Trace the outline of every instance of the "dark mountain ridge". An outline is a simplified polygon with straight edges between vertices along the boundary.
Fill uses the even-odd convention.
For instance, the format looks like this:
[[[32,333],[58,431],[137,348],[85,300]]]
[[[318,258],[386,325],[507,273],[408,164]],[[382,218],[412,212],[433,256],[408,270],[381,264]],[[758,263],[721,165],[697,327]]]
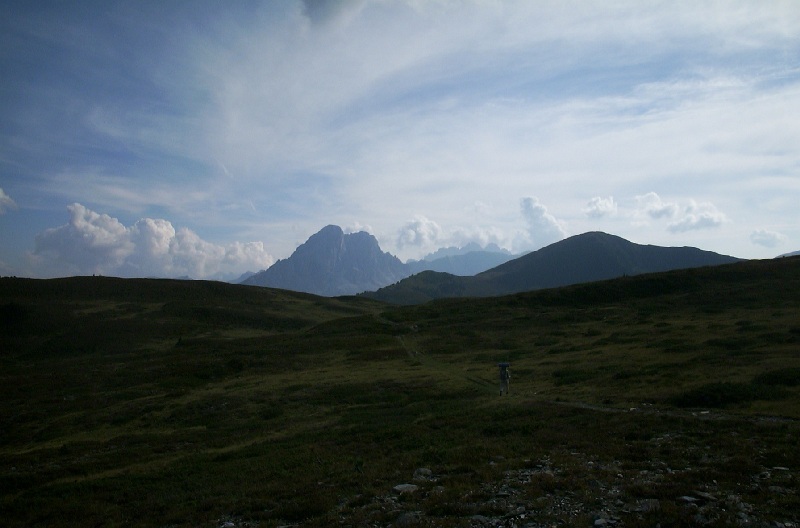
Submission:
[[[599,232],[589,232],[566,239],[477,275],[479,280],[491,283],[504,293],[509,293],[554,287],[639,274],[736,262],[741,259],[691,247],[666,247],[636,244],[617,236]]]
[[[741,259],[691,247],[665,247],[635,244],[620,237],[600,232],[591,232],[571,237],[471,277],[458,277],[448,274],[425,272],[408,278],[394,285],[364,295],[371,298],[398,304],[415,304],[439,298],[472,296],[477,297],[501,295],[596,281],[624,276],[732,263]]]

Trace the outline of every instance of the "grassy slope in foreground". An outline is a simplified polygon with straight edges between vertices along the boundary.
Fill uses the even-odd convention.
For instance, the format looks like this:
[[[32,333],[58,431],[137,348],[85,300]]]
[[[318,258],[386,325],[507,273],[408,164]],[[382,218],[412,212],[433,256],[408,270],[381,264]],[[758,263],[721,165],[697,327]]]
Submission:
[[[726,503],[729,496],[748,506],[751,519],[796,523],[799,415],[800,259],[782,259],[635,277],[498,298],[449,300],[398,309],[360,299],[327,299],[272,290],[210,283],[82,278],[48,281],[0,280],[1,350],[0,411],[6,426],[0,439],[0,504],[6,525],[88,525],[217,526],[225,520],[270,526],[291,522],[308,525],[395,523],[404,512],[423,512],[413,519],[436,526],[469,526],[474,516],[507,516],[501,494],[510,494],[536,521],[588,526],[596,512],[610,509],[627,526],[690,525],[698,514],[676,498],[701,490],[717,497],[720,509],[704,513],[720,525],[732,523],[740,511]],[[417,493],[392,499],[392,486],[410,481],[417,467],[429,467],[438,481],[421,483]],[[512,362],[512,394],[498,398],[495,362]],[[522,471],[527,478],[502,492],[503,480]],[[574,503],[570,510],[555,507],[567,500]],[[658,510],[642,509],[641,504],[658,504]]]

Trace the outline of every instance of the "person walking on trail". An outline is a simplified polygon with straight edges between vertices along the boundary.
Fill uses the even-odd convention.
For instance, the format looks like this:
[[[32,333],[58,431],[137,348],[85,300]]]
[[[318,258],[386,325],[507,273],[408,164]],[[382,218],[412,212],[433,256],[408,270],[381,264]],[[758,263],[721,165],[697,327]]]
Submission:
[[[500,395],[508,394],[509,390],[510,374],[509,370],[510,364],[508,363],[499,363],[498,365],[500,368]]]

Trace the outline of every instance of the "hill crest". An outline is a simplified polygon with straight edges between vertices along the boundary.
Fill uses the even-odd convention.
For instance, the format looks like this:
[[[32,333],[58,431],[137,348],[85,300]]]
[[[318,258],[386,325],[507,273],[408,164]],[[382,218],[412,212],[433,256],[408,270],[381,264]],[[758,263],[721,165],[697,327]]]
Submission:
[[[393,285],[365,295],[372,298],[398,304],[414,304],[444,297],[485,296],[495,296],[597,281],[625,276],[731,263],[741,259],[691,247],[666,247],[636,244],[617,236],[601,232],[589,232],[565,239],[471,277],[457,277],[447,274],[421,274],[410,277]]]

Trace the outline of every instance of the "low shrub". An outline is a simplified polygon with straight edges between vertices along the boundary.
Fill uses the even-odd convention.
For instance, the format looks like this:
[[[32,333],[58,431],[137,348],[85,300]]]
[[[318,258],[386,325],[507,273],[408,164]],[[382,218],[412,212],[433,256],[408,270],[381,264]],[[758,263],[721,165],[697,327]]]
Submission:
[[[566,385],[579,383],[590,379],[595,375],[592,371],[573,368],[563,368],[555,370],[552,374],[556,386]]]
[[[753,383],[765,385],[774,385],[792,387],[800,385],[800,368],[796,367],[770,371],[760,374],[754,378]]]
[[[685,408],[694,407],[719,408],[748,403],[757,400],[770,400],[779,399],[786,396],[785,391],[778,387],[761,383],[716,382],[703,385],[672,397],[670,403],[676,406]]]
[[[726,382],[709,383],[685,392],[673,397],[671,403],[679,407],[701,407],[720,408],[753,400],[753,392],[750,384]]]

